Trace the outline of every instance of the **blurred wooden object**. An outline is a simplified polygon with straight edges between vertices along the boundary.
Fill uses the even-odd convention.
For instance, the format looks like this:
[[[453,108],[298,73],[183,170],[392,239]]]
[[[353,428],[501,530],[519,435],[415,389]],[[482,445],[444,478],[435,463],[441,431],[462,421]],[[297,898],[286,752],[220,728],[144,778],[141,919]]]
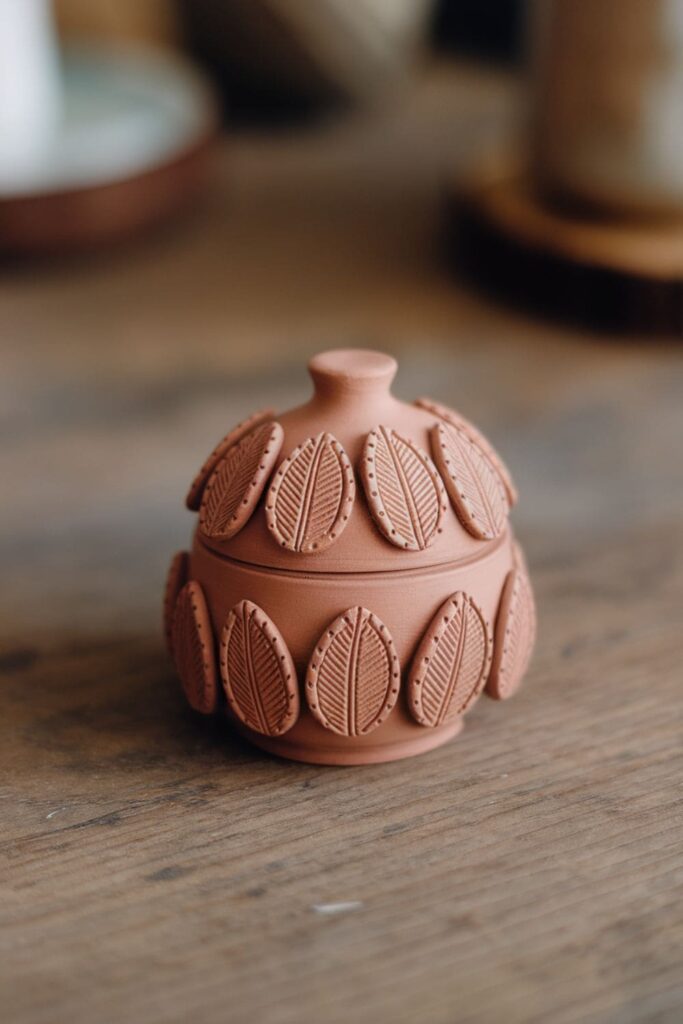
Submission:
[[[677,221],[597,218],[574,207],[551,202],[537,187],[533,174],[510,161],[501,160],[449,183],[446,190],[446,243],[456,266],[474,280],[505,298],[566,320],[629,333],[683,334],[683,224]]]
[[[607,329],[655,334],[683,332],[683,135],[680,130],[683,83],[683,0],[532,0],[528,27],[530,63],[530,122],[516,146],[520,159],[476,163],[465,180],[454,174],[446,186],[445,238],[458,266],[472,279],[507,299],[552,316]]]
[[[116,42],[137,43],[146,45],[179,48],[181,41],[176,0],[96,0],[54,0],[57,21],[62,34],[66,39],[77,38],[100,39],[111,44]]]
[[[0,629],[2,643],[0,983],[3,1017],[14,1024],[186,1024],[416,1024],[498,1024],[679,1024],[683,1011],[681,606],[683,602],[682,362],[677,345],[642,346],[550,326],[485,303],[443,274],[434,247],[442,169],[463,160],[514,120],[514,81],[465,70],[431,69],[397,105],[314,131],[235,136],[223,151],[220,179],[204,210],[177,233],[158,235],[118,256],[3,272],[0,295],[3,402]],[[523,497],[513,516],[529,560],[539,605],[539,645],[527,684],[504,708],[482,700],[456,742],[416,761],[356,770],[317,768],[271,760],[188,713],[162,649],[160,596],[170,555],[187,544],[192,521],[181,500],[210,444],[257,405],[289,406],[310,394],[301,366],[310,352],[344,340],[384,346],[400,357],[399,395],[430,394],[476,419],[511,465]]]
[[[602,214],[609,212],[617,219],[683,216],[683,116],[680,104],[683,87],[683,0],[535,0],[530,30],[532,59],[532,168],[537,182],[551,195],[587,205]]]

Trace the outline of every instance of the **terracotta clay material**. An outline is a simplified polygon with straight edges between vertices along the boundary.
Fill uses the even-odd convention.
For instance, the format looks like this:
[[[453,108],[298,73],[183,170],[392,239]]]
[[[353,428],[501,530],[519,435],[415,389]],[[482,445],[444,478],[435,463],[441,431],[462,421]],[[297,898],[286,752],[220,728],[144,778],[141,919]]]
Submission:
[[[173,621],[176,604],[179,593],[187,581],[188,577],[189,555],[185,552],[178,552],[172,559],[167,575],[163,605],[163,623],[165,640],[168,652],[172,657],[173,651]]]
[[[229,706],[244,725],[265,736],[277,736],[286,732],[297,720],[299,713],[299,698],[295,666],[286,645],[277,628],[257,606],[246,600],[236,605],[229,614],[221,635],[221,674]]]
[[[431,437],[435,460],[443,477],[452,505],[465,529],[479,539],[493,539],[501,535],[506,526],[508,510],[507,499],[502,481],[494,466],[475,443],[459,428],[438,423],[432,428]]]
[[[266,421],[256,425],[236,443],[230,446],[218,462],[203,490],[199,516],[199,528],[206,537],[221,540],[228,540],[239,532],[252,515],[277,460],[283,437],[282,429],[278,423]]]
[[[396,704],[400,682],[400,668],[393,641],[385,625],[369,610],[359,607],[345,611],[324,631],[312,653],[306,677],[306,695],[309,708],[323,727],[345,737],[366,735],[381,725]]]
[[[194,480],[186,503],[200,514],[191,553],[175,555],[167,581],[164,618],[168,644],[192,707],[204,713],[221,713],[253,743],[281,756],[321,764],[364,764],[406,757],[438,746],[461,731],[463,716],[484,691],[498,700],[515,692],[528,665],[535,634],[535,613],[528,575],[507,518],[517,493],[499,455],[468,420],[427,398],[411,405],[396,400],[389,390],[397,365],[388,355],[364,350],[337,350],[317,355],[308,365],[316,390],[308,403],[282,414],[258,413],[226,434]]]
[[[172,654],[188,701],[193,708],[201,713],[210,714],[217,710],[218,698],[216,663],[211,622],[201,585],[194,580],[187,583],[180,591],[177,598],[172,622],[171,641]]]
[[[268,409],[256,412],[230,430],[220,441],[206,459],[191,484],[186,497],[186,505],[189,510],[194,511],[199,510],[202,493],[209,479],[223,456],[257,425],[267,420],[273,420],[274,410]]]
[[[514,694],[520,686],[532,654],[536,633],[536,612],[532,588],[521,551],[515,546],[515,566],[506,579],[501,600],[496,626],[495,641],[496,645],[495,656],[487,686],[487,693],[495,699],[506,699]]]

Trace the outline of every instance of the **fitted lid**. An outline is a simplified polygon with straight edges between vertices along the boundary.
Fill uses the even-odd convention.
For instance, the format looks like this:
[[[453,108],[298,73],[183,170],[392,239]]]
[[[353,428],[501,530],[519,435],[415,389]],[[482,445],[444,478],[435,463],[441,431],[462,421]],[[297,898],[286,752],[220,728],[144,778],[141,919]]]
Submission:
[[[198,538],[212,550],[227,557],[267,568],[307,573],[379,572],[418,569],[480,556],[506,533],[508,511],[516,499],[515,488],[500,458],[476,428],[452,409],[423,398],[410,405],[396,399],[389,390],[398,366],[391,356],[370,350],[338,349],[315,355],[308,366],[315,390],[309,402],[281,414],[263,409],[230,431],[209,456],[189,489],[187,506],[199,512]]]

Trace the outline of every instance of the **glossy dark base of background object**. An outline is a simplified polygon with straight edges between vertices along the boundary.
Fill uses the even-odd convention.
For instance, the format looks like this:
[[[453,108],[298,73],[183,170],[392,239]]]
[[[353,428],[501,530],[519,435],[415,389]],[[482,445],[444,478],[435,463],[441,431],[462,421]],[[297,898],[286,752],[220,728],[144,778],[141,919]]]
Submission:
[[[631,334],[662,335],[683,335],[683,268],[669,276],[650,274],[645,265],[641,274],[602,263],[583,261],[512,233],[491,217],[476,190],[450,185],[443,192],[442,242],[445,258],[469,283],[518,308],[557,320],[590,328]],[[653,234],[659,229],[653,224]]]

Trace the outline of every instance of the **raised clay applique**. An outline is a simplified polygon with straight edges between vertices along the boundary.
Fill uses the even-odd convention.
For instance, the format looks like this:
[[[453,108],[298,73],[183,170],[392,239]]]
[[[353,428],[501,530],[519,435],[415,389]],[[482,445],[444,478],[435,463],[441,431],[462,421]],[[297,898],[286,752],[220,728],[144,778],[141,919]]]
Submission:
[[[268,527],[280,546],[292,552],[313,553],[323,551],[334,543],[344,529],[349,518],[355,495],[355,480],[349,459],[340,443],[330,433],[322,433],[300,444],[278,469],[267,496],[266,513]]]
[[[172,629],[172,648],[174,660],[186,697],[192,708],[204,714],[211,714],[216,710],[218,702],[218,691],[212,626],[203,592],[199,583],[190,580],[181,590],[176,601]]]
[[[163,617],[164,635],[168,653],[172,656],[173,652],[172,645],[172,634],[173,620],[177,598],[180,591],[187,581],[189,558],[187,552],[181,551],[174,555],[168,570],[164,592],[163,609]]]
[[[235,715],[249,728],[265,736],[280,736],[293,726],[299,714],[299,700],[295,668],[288,648],[277,628],[261,608],[249,601],[243,600],[231,610],[221,635],[220,656],[220,671],[228,702]]]
[[[227,434],[219,442],[204,462],[191,484],[185,500],[186,506],[191,512],[199,509],[202,495],[204,488],[215,468],[231,447],[235,445],[255,427],[260,423],[273,420],[274,414],[273,409],[264,409],[256,412],[243,421],[239,423]]]
[[[437,471],[429,456],[414,443],[400,436],[386,426],[379,426],[370,432],[366,440],[361,461],[361,475],[368,504],[375,523],[386,539],[398,547],[414,551],[424,550],[432,543],[440,529],[445,503],[443,487]]]
[[[358,607],[349,609],[330,624],[321,637],[310,659],[306,680],[306,698],[311,712],[325,728],[342,736],[361,736],[370,733],[386,719],[397,700],[400,683],[400,668],[392,639],[385,625],[366,608]]]
[[[500,536],[507,522],[508,503],[499,477],[487,459],[461,429],[440,423],[432,427],[431,436],[433,456],[441,474],[454,510],[465,528],[478,539],[490,540]]]
[[[514,506],[518,499],[518,493],[511,475],[504,462],[493,446],[477,427],[464,417],[450,408],[426,398],[420,398],[413,403],[418,407],[433,414],[447,423],[461,430],[489,461],[493,469],[499,476],[503,485],[510,507]]]
[[[504,586],[496,622],[494,652],[490,676],[486,688],[487,694],[494,699],[502,700],[511,697],[518,689],[527,670],[535,642],[536,628],[536,612],[532,588],[521,552],[516,551],[516,567],[508,574]]]
[[[283,429],[277,422],[268,421],[257,426],[230,448],[227,453],[218,463],[204,489],[200,508],[199,527],[205,535],[216,540],[227,540],[236,535],[248,520],[257,504],[277,460],[283,440]]]
[[[419,724],[431,727],[449,723],[466,711],[480,694],[487,677],[491,658],[491,636],[486,622],[480,610],[470,596],[458,591],[441,606],[427,630],[415,655],[409,676],[408,701],[411,713]]]

